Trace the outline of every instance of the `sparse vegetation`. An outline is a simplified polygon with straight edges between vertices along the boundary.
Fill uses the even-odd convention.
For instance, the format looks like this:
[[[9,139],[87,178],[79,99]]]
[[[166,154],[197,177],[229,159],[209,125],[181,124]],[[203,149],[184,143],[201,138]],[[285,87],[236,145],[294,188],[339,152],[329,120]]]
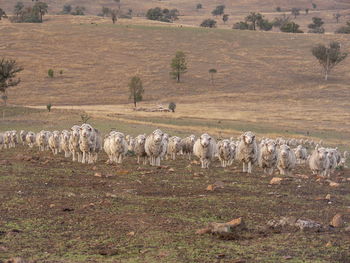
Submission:
[[[35,3],[32,7],[27,7],[25,8],[22,2],[17,2],[17,3],[14,8],[15,17],[11,17],[10,21],[17,23],[42,23],[43,21],[43,17],[48,11],[48,5],[45,3],[40,1]]]
[[[86,113],[84,113],[80,115],[81,121],[83,124],[87,123],[91,118],[91,116]]]
[[[148,10],[146,15],[147,19],[151,20],[155,20],[163,22],[173,22],[178,19],[179,13],[180,12],[176,9],[172,9],[170,10],[166,8],[164,9],[159,8],[161,7],[155,7],[157,8],[152,8]]]
[[[2,98],[5,104],[6,104],[8,97],[7,92],[8,88],[16,86],[21,82],[20,78],[16,78],[17,74],[23,70],[23,68],[19,66],[15,60],[7,60],[3,57],[0,61],[0,91],[2,94]]]
[[[187,72],[187,66],[186,57],[183,51],[177,51],[174,58],[172,59],[171,66],[172,71],[170,73],[171,76],[179,82],[182,75],[183,74]]]
[[[285,14],[281,15],[283,16],[277,17],[275,18],[273,22],[273,26],[279,28],[280,28],[291,21],[290,17]]]
[[[137,102],[139,102],[143,100],[143,95],[144,91],[143,86],[141,79],[137,76],[133,76],[135,77],[132,77],[129,83],[129,88],[130,94],[129,99],[133,99],[132,100],[136,109],[137,106]]]
[[[336,33],[341,34],[350,34],[350,21],[348,21],[346,25],[341,27],[336,30]]]
[[[300,8],[292,8],[291,13],[294,17],[295,20],[296,18],[296,17],[300,15]]]
[[[251,12],[245,19],[246,22],[250,22],[251,24],[251,28],[252,30],[256,30],[256,27],[257,23],[263,19],[263,16],[259,13]]]
[[[55,77],[54,76],[54,70],[53,69],[49,69],[48,72],[48,76],[51,78]]]
[[[305,15],[308,15],[309,13],[309,8],[306,8],[305,11]]]
[[[199,3],[196,5],[196,9],[199,10],[203,8],[202,4],[200,3]]]
[[[199,25],[202,27],[214,28],[216,27],[216,23],[217,23],[215,20],[211,19],[206,19]]]
[[[172,102],[170,102],[168,106],[169,110],[171,110],[174,114],[176,107],[176,103]]]
[[[341,51],[341,46],[339,42],[331,42],[328,47],[324,45],[320,44],[316,46],[312,49],[312,53],[316,58],[318,60],[324,71],[324,76],[325,80],[328,80],[328,77],[332,69],[346,58],[348,54],[344,52]]]
[[[281,26],[280,29],[282,32],[289,33],[302,33],[304,32],[299,29],[300,26],[294,22],[287,22]]]
[[[309,33],[324,33],[325,31],[325,30],[322,26],[324,23],[322,19],[318,17],[313,17],[312,19],[313,23],[309,24],[308,26],[309,30],[310,28]]]
[[[312,4],[313,9],[316,9],[317,8],[317,4],[313,3]]]
[[[211,12],[213,16],[218,17],[216,16],[220,16],[224,14],[225,6],[226,5],[217,5],[219,6],[215,6],[217,7]]]
[[[233,25],[233,29],[244,30],[252,30],[252,29],[251,25],[246,22],[242,21],[238,22]]]
[[[85,15],[85,10],[87,9],[83,6],[76,6],[73,12],[71,12],[72,15],[81,16]]]

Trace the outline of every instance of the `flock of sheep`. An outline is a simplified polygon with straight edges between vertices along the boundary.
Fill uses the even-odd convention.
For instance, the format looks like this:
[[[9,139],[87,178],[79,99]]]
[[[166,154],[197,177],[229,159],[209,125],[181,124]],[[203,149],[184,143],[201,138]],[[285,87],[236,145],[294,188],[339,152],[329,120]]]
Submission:
[[[0,133],[0,148],[14,148],[19,142],[32,148],[36,145],[42,151],[51,150],[54,155],[64,151],[65,157],[72,157],[73,161],[84,163],[96,163],[100,151],[104,150],[108,157],[108,163],[114,163],[121,164],[128,152],[133,152],[137,157],[137,163],[147,164],[148,162],[153,166],[160,166],[161,160],[170,158],[174,161],[178,155],[185,155],[190,161],[193,154],[199,158],[202,168],[209,168],[212,161],[218,158],[224,168],[231,165],[235,160],[243,164],[243,172],[252,173],[253,165],[259,165],[266,174],[272,175],[277,167],[280,175],[290,175],[297,164],[308,164],[313,174],[330,177],[337,167],[344,167],[348,156],[348,152],[341,153],[337,148],[326,148],[320,146],[313,141],[302,139],[287,139],[279,138],[275,140],[262,138],[259,142],[253,132],[246,132],[237,139],[233,138],[217,141],[206,133],[197,138],[193,135],[183,138],[175,136],[170,137],[159,129],[154,130],[150,135],[142,134],[134,138],[117,131],[112,131],[103,138],[100,132],[89,124],[84,124],[80,126],[76,125],[69,130],[57,131],[52,132],[43,130],[36,134],[30,131],[21,130],[19,134],[15,130]],[[313,149],[309,156],[308,149]]]

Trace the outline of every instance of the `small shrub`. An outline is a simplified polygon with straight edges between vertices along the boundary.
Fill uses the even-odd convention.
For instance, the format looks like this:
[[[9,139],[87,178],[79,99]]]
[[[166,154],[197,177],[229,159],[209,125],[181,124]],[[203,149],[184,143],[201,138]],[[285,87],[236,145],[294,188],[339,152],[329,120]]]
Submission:
[[[49,113],[50,111],[51,113],[52,104],[50,103],[46,105],[46,107]]]
[[[54,76],[54,70],[53,69],[49,69],[48,72],[48,76],[51,78],[55,77]]]
[[[59,73],[61,75],[63,75],[63,70],[60,70]]]
[[[171,110],[173,112],[175,112],[176,107],[176,103],[172,102],[170,102],[168,107],[170,111]]]
[[[277,6],[279,7],[276,7],[276,11],[279,12],[283,11],[282,10],[281,7]]]
[[[216,23],[217,23],[215,20],[211,19],[206,19],[199,25],[202,27],[214,28],[216,27]]]
[[[82,114],[80,115],[82,123],[84,124],[87,123],[88,120],[91,119],[91,115],[90,117],[87,113]]]
[[[246,22],[241,21],[239,22],[238,22],[233,25],[233,29],[244,30],[248,30],[250,29],[250,25]]]

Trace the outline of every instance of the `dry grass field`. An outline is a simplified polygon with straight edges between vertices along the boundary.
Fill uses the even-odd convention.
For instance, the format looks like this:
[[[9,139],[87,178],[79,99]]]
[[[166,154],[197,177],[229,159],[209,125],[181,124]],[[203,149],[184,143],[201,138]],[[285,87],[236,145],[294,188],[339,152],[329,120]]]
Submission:
[[[106,165],[106,154],[101,154],[98,163],[94,165],[84,165],[72,162],[61,154],[57,156],[26,147],[20,146],[14,149],[0,151],[0,261],[16,256],[39,262],[53,263],[102,262],[148,262],[249,263],[281,262],[334,263],[349,263],[349,233],[343,228],[332,228],[327,225],[335,214],[342,213],[347,227],[349,220],[349,190],[350,178],[349,169],[337,170],[332,180],[339,183],[339,187],[331,187],[327,181],[312,175],[304,165],[298,167],[293,176],[285,177],[281,185],[269,185],[271,177],[263,175],[262,170],[255,167],[253,175],[242,174],[239,162],[224,170],[216,161],[210,170],[202,170],[197,162],[191,162],[181,157],[175,161],[163,161],[161,169],[137,165],[135,157],[129,156],[122,165]],[[79,122],[79,112],[57,109],[50,113],[41,110],[10,107],[6,109],[7,116],[0,121],[0,130],[11,128],[38,131],[42,129],[63,129]],[[231,238],[223,238],[213,235],[196,235],[196,231],[211,222],[225,222],[238,217],[242,217],[248,229]],[[320,232],[300,231],[293,229],[269,229],[266,222],[283,216],[293,216],[317,221],[326,227]],[[141,131],[149,132],[158,125],[129,123],[93,118],[91,123],[105,133],[114,127],[128,134],[137,134]],[[166,128],[167,132],[181,136],[186,134],[180,128]],[[207,185],[217,183],[223,187],[210,191],[206,190]],[[331,196],[330,200],[324,199],[327,194]]]

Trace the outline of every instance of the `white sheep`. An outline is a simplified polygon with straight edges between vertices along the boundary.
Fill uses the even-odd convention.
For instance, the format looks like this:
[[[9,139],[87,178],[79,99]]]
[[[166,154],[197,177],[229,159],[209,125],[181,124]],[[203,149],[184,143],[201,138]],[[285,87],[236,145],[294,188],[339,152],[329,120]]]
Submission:
[[[194,146],[193,152],[195,156],[199,158],[201,162],[201,168],[209,168],[211,162],[214,158],[215,157],[217,148],[216,143],[214,138],[213,138],[209,135],[205,133],[200,136],[195,143]]]
[[[47,132],[43,130],[38,133],[37,132],[36,139],[36,143],[39,148],[40,151],[44,151],[48,148],[49,144],[48,145],[48,140],[51,135]]]
[[[110,133],[110,134],[106,139],[104,146],[104,148],[107,154],[109,154],[109,159],[111,163],[115,162],[113,163],[121,164],[124,158],[128,151],[128,146],[127,142],[123,133],[114,131]]]
[[[10,139],[9,148],[15,148],[18,143],[18,137],[17,132],[16,130],[12,130],[11,132],[10,130]]]
[[[4,147],[5,149],[10,148],[11,140],[11,132],[9,131],[5,131],[3,135],[4,141]]]
[[[89,163],[89,164],[93,163],[97,161],[98,152],[102,149],[102,138],[97,129],[93,128],[90,124],[84,124],[80,127],[80,131],[79,146],[82,153],[82,158],[81,162],[84,163]]]
[[[35,143],[36,136],[35,135],[33,132],[29,131],[26,136],[26,142],[30,148],[34,148],[33,147]]]
[[[308,158],[308,156],[307,149],[301,145],[298,145],[297,148],[294,149],[294,152],[296,157],[297,163],[302,164],[302,163],[306,163],[306,162]]]
[[[266,174],[272,175],[277,164],[278,156],[278,154],[276,148],[276,142],[270,139],[266,139],[260,143],[259,157],[258,160],[259,166],[263,169]]]
[[[339,162],[338,159],[338,151],[337,149],[329,148],[327,150],[326,148],[327,154],[327,156],[329,160],[329,164],[327,174],[328,178],[329,177],[334,173],[337,167],[341,160],[341,157],[339,157]]]
[[[2,133],[0,133],[0,150],[3,149],[4,145],[4,134]]]
[[[74,162],[76,161],[81,162],[82,157],[82,153],[80,149],[79,143],[80,135],[80,126],[76,125],[75,125],[71,128],[70,132],[69,145],[69,149],[72,155],[72,161]]]
[[[325,148],[321,147],[320,148],[318,144],[315,149],[312,153],[309,159],[309,166],[313,174],[316,174],[322,176],[328,176],[329,174],[328,169],[329,171],[329,162],[328,153]]]
[[[59,150],[60,144],[60,132],[58,131],[53,131],[48,141],[49,147],[54,155],[57,155]]]
[[[156,129],[158,130],[153,131],[153,133],[147,136],[145,143],[145,150],[150,160],[150,165],[155,166],[160,166],[160,161],[163,155],[166,150],[164,149],[168,145],[165,145],[166,138],[164,138],[164,134],[160,129]]]
[[[137,163],[140,164],[140,159],[142,159],[143,160],[143,164],[146,164],[147,162],[147,154],[145,150],[145,147],[146,135],[144,134],[140,135],[138,135],[135,139],[134,151],[137,157]]]
[[[231,158],[228,164],[229,165],[231,166],[233,163],[235,159],[236,155],[236,153],[238,142],[231,140],[230,140],[231,156]]]
[[[296,163],[296,159],[294,151],[292,150],[291,149],[288,145],[284,144],[279,147],[278,158],[277,167],[281,175],[291,175],[292,171],[295,167]]]
[[[221,165],[224,169],[225,168],[229,165],[231,160],[232,160],[233,153],[230,140],[224,139],[226,140],[219,141],[217,144],[217,151],[218,157],[221,163]]]
[[[20,137],[19,135],[20,144],[21,142],[23,146],[24,144],[25,146],[26,140],[27,131],[21,130],[20,133]]]
[[[252,132],[248,131],[241,135],[240,140],[237,147],[236,154],[236,159],[241,162],[243,163],[243,172],[246,172],[250,174],[252,173],[252,166],[257,162],[258,156],[258,148],[256,143],[255,136]]]
[[[65,157],[67,158],[70,157],[71,154],[69,146],[70,134],[71,133],[67,130],[63,130],[61,133],[60,138],[60,149],[65,153]]]
[[[167,154],[170,155],[170,156],[172,160],[176,160],[176,155],[182,150],[182,146],[181,141],[183,140],[179,137],[175,136],[171,137],[170,137],[167,148]]]
[[[195,135],[191,135],[183,139],[182,140],[181,145],[182,143],[182,153],[185,155],[187,155],[188,159],[191,160],[191,157],[193,153],[193,147],[196,140],[196,139]]]

